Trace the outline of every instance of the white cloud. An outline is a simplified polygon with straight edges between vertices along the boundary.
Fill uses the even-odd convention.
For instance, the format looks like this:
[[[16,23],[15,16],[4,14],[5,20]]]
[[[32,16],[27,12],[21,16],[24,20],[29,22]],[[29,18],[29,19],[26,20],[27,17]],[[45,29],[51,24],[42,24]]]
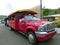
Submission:
[[[45,6],[47,8],[55,9],[60,7],[60,0],[42,0],[43,2],[43,6]]]
[[[40,4],[40,0],[36,1],[38,0],[0,0],[0,15],[7,15],[13,12],[14,11],[21,9],[27,9],[31,8]]]

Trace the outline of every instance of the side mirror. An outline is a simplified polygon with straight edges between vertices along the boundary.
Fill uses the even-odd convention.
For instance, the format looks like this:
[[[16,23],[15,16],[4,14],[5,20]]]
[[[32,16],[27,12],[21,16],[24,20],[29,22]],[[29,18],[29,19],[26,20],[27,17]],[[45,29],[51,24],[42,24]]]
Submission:
[[[19,19],[19,22],[23,24],[27,24],[26,23],[24,19]]]
[[[20,19],[19,22],[23,22],[25,21]]]
[[[21,21],[21,23],[24,23],[26,21]]]

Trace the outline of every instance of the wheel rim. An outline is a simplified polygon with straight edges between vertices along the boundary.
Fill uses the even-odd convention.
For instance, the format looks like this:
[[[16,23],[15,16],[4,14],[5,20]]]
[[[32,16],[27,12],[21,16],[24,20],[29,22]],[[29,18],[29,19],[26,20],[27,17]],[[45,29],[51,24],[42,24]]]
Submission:
[[[32,43],[36,40],[34,40],[34,36],[31,34],[29,34],[28,38],[31,43]]]

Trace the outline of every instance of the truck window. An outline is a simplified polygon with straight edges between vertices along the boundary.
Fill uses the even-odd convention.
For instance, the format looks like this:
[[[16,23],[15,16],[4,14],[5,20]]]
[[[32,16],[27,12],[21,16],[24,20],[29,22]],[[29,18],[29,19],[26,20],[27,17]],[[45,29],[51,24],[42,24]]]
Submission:
[[[11,16],[10,17],[9,15],[8,20],[11,20]]]
[[[11,20],[14,20],[15,16],[11,16]]]
[[[34,20],[39,21],[40,19],[34,16],[25,16],[25,17],[27,21],[31,21]]]
[[[20,21],[18,22],[24,22],[24,18],[22,18],[18,20]]]

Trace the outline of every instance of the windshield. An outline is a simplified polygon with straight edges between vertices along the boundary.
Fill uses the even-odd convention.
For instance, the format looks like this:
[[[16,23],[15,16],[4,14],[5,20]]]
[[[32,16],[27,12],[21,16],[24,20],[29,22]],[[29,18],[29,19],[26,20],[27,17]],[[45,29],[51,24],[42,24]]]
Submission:
[[[29,21],[35,20],[39,21],[40,19],[36,17],[32,16],[25,16],[26,20]]]

